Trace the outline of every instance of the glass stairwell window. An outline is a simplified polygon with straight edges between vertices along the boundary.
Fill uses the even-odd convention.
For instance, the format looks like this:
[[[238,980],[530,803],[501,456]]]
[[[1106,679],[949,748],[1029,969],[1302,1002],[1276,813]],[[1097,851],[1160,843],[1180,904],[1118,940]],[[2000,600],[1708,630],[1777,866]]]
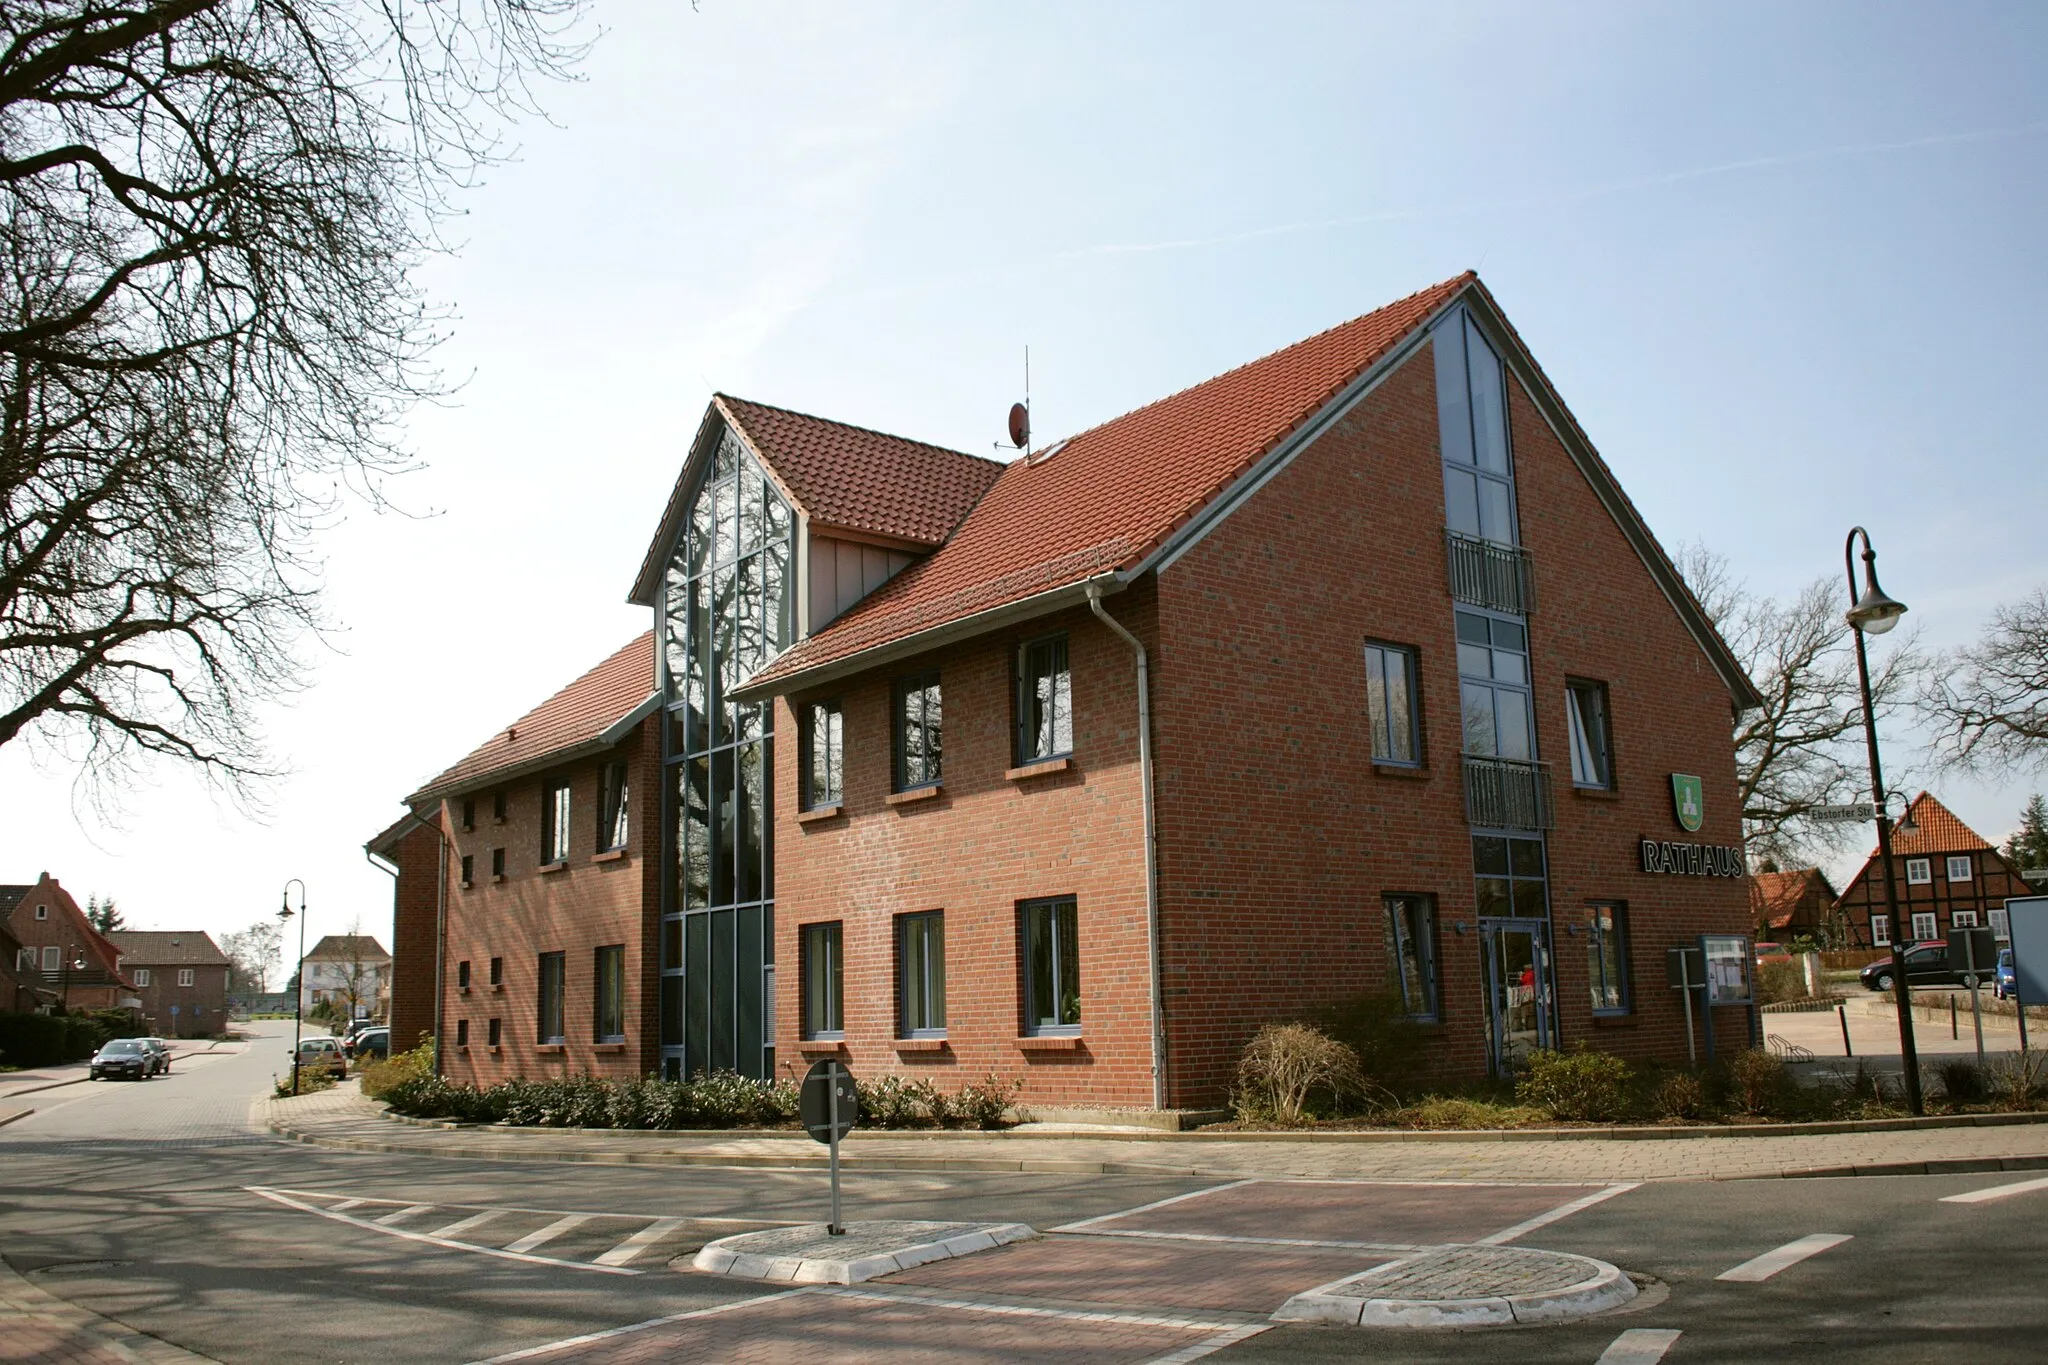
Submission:
[[[1504,371],[1498,356],[1467,313],[1461,310],[1436,327],[1433,342],[1445,487],[1447,541],[1452,595],[1456,600],[1523,615],[1533,610],[1533,581],[1526,552],[1519,550]]]

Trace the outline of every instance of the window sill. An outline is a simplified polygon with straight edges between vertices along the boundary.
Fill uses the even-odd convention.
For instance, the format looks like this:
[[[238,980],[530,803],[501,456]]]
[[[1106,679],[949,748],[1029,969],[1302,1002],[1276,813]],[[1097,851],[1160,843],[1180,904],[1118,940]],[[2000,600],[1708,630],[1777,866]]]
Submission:
[[[935,783],[905,791],[891,793],[885,797],[886,803],[892,806],[906,805],[938,798],[943,792],[943,784]]]
[[[593,1053],[601,1055],[612,1055],[623,1054],[626,1050],[626,1043],[622,1041],[606,1041],[597,1043],[593,1047]]]
[[[589,861],[593,863],[603,863],[624,860],[627,856],[628,850],[624,848],[616,848],[594,854]]]
[[[540,865],[536,870],[542,875],[546,875],[564,872],[568,870],[569,864],[566,859]]]
[[[466,986],[457,986],[457,994],[465,996],[471,994],[472,987]]]
[[[844,809],[843,804],[837,802],[827,805],[819,806],[798,812],[795,818],[800,825],[825,821],[842,816]]]
[[[1036,761],[1006,770],[1004,775],[1007,780],[1014,782],[1067,771],[1072,767],[1072,756],[1061,756]]]
[[[563,1055],[566,1051],[566,1044],[558,1043],[540,1043],[535,1046],[536,1053],[542,1055]]]
[[[838,1055],[846,1053],[847,1049],[844,1039],[806,1039],[799,1042],[798,1051],[806,1055]]]
[[[505,988],[503,983],[493,983],[490,987],[491,992],[495,994],[502,994]]]
[[[472,889],[474,883],[469,880],[461,880],[458,887],[463,890]]]
[[[508,817],[504,816],[494,816],[491,820],[491,824],[499,826],[505,825],[508,821]]]
[[[1426,779],[1430,777],[1430,770],[1424,766],[1375,762],[1372,766],[1373,773],[1377,776],[1401,779]]]
[[[492,884],[498,884],[502,883],[507,879],[504,873],[496,873],[491,876],[490,880]]]
[[[1049,1052],[1080,1051],[1084,1047],[1081,1035],[1032,1035],[1017,1038],[1016,1044],[1019,1049],[1026,1052]]]
[[[467,1055],[470,1051],[470,1047],[465,1044],[461,1045],[457,1045],[454,1050],[458,1055]]]
[[[1574,797],[1602,801],[1613,801],[1620,800],[1622,794],[1613,787],[1596,787],[1580,786],[1575,784],[1570,789]]]
[[[943,1037],[921,1037],[917,1038],[900,1038],[893,1040],[892,1048],[899,1053],[932,1053],[944,1051],[948,1046],[948,1040]]]
[[[495,1056],[502,1055],[503,1048],[499,1045],[490,1045],[487,1050],[490,1055]]]

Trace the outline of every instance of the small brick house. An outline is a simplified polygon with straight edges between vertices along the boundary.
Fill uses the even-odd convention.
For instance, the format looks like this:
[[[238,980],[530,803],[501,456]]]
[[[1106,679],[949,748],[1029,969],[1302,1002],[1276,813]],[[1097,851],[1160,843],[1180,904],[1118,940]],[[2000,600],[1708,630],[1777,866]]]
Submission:
[[[204,931],[155,931],[115,930],[107,936],[119,952],[121,969],[131,983],[144,1021],[155,1033],[169,1037],[201,1037],[225,1031],[228,1020],[227,1004],[232,963]]]
[[[395,1014],[418,1008],[405,983],[438,958],[444,1018],[473,1017],[450,1075],[797,1073],[812,1057],[841,1056],[860,1074],[1022,1079],[1030,1106],[1188,1111],[1221,1103],[1243,1044],[1260,1025],[1371,994],[1418,1022],[1437,1075],[1508,1070],[1531,1048],[1586,1044],[1632,1057],[1684,1058],[1686,1018],[1662,979],[1666,948],[1748,931],[1731,719],[1758,700],[1742,669],[1484,286],[1468,273],[1007,464],[720,394],[706,412],[630,593],[656,629],[408,799],[412,813],[371,842],[399,870]],[[510,823],[554,818],[557,769],[581,812],[616,755],[636,793],[627,874],[582,853],[480,882],[483,809]],[[547,1033],[605,939],[625,946],[626,1037],[610,1055],[567,1028],[552,1049],[512,1037]],[[475,1015],[501,1019],[500,1049],[479,1058]],[[484,953],[501,957],[503,996],[481,996]],[[506,845],[552,844],[526,827]]]
[[[1897,928],[1905,928],[1909,942],[1944,939],[1953,927],[1992,927],[2001,943],[2007,940],[2005,899],[2036,893],[1994,846],[1967,826],[1930,793],[1922,791],[1909,805],[1910,830],[1903,819],[1892,833],[1893,871],[1901,924],[1893,926],[1887,904],[1882,860],[1876,848],[1843,889],[1836,906],[1860,946],[1883,947],[1893,944]]]
[[[1799,937],[1819,937],[1832,933],[1835,924],[1834,909],[1838,896],[1821,869],[1812,867],[1788,870],[1768,870],[1754,874],[1747,880],[1754,932],[1757,940],[1782,942]]]
[[[37,974],[44,992],[65,1009],[105,1009],[136,1008],[140,1004],[119,968],[119,949],[91,925],[83,910],[56,879],[45,872],[33,883],[0,886],[0,914],[16,944],[16,968],[20,972]]]

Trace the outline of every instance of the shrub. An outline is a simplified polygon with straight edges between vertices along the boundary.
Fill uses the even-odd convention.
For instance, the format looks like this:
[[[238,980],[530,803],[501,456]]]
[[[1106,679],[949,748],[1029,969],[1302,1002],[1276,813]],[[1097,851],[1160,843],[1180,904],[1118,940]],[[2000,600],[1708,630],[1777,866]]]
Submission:
[[[1523,1104],[1542,1109],[1554,1118],[1565,1121],[1604,1122],[1624,1117],[1630,1106],[1630,1067],[1621,1057],[1582,1048],[1569,1053],[1547,1050],[1532,1051],[1516,1086],[1516,1098]]]
[[[943,1126],[950,1115],[951,1104],[928,1079],[909,1081],[893,1075],[885,1075],[873,1081],[856,1081],[861,1125],[888,1129],[917,1129]]]
[[[2048,1062],[2044,1062],[2042,1052],[2029,1051],[2009,1055],[1991,1066],[1989,1079],[1993,1096],[2004,1107],[2011,1110],[2029,1110],[2038,1098],[2048,1091]]]
[[[1767,1004],[1806,999],[1809,995],[1802,969],[1797,962],[1770,962],[1759,965],[1756,970],[1756,987],[1759,1003]]]
[[[1432,1095],[1393,1113],[1392,1117],[1398,1124],[1419,1129],[1483,1129],[1523,1127],[1546,1121],[1548,1116],[1544,1111],[1533,1107],[1507,1104],[1481,1099]]]
[[[317,1093],[330,1089],[336,1084],[333,1074],[325,1066],[306,1066],[297,1068],[298,1079],[295,1093],[292,1071],[289,1069],[275,1081],[274,1095],[278,1098],[286,1098]]]
[[[1016,1080],[1004,1080],[991,1072],[979,1083],[965,1086],[948,1100],[949,1115],[956,1123],[987,1131],[999,1129],[1005,1124],[1013,1102],[1023,1088],[1023,1082]]]
[[[1941,1085],[1943,1096],[1952,1103],[1967,1103],[1981,1100],[1986,1094],[1986,1077],[1973,1061],[1958,1058],[1941,1060],[1932,1068]]]
[[[1651,1088],[1648,1100],[1650,1111],[1656,1118],[1668,1120],[1696,1120],[1706,1118],[1710,1112],[1706,1090],[1698,1076],[1688,1072],[1674,1071],[1663,1074]]]
[[[411,1051],[392,1054],[387,1058],[369,1062],[361,1068],[361,1092],[372,1099],[385,1099],[392,1089],[404,1082],[433,1074],[435,1043],[431,1035],[423,1035],[421,1043]]]
[[[1356,1050],[1309,1025],[1296,1023],[1263,1025],[1243,1050],[1238,1070],[1234,1106],[1242,1120],[1270,1120],[1287,1126],[1300,1123],[1313,1092],[1326,1092],[1337,1105],[1364,1095],[1367,1085]]]
[[[1726,1068],[1728,1104],[1732,1108],[1747,1115],[1764,1116],[1784,1110],[1795,1097],[1792,1092],[1794,1085],[1780,1058],[1765,1049],[1746,1049],[1731,1055]]]

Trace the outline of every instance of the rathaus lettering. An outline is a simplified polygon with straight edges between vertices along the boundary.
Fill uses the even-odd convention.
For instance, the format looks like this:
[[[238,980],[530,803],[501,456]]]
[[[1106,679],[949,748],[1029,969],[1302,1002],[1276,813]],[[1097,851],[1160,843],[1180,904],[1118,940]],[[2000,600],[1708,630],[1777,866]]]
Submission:
[[[1744,875],[1743,859],[1740,847],[1694,843],[1662,842],[1643,838],[1640,842],[1641,868],[1647,874],[1735,877]]]

